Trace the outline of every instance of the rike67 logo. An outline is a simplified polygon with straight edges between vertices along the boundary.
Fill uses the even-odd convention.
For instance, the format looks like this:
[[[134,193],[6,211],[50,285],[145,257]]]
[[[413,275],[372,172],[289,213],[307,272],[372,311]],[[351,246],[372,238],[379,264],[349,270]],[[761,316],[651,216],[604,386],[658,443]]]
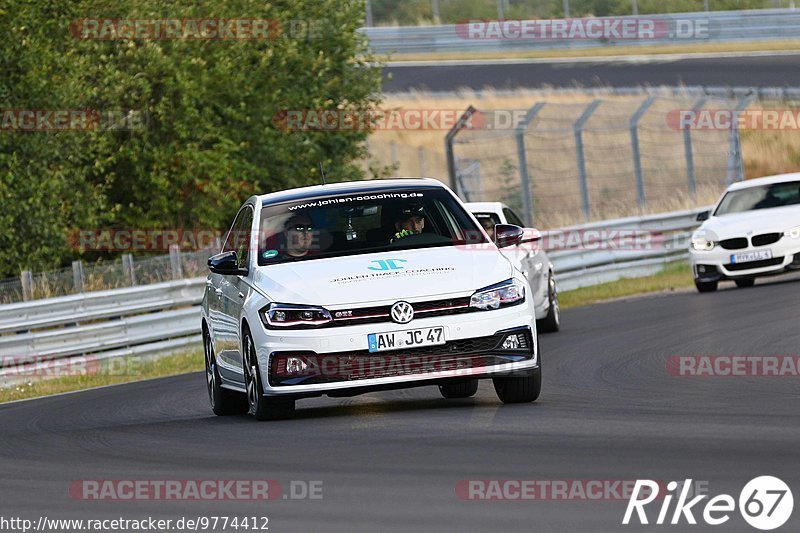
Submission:
[[[661,525],[667,524],[676,525],[683,523],[697,525],[695,513],[701,514],[702,520],[709,525],[716,526],[727,522],[737,507],[737,503],[733,496],[722,494],[709,499],[704,506],[700,504],[709,495],[699,495],[689,500],[692,481],[690,479],[679,485],[675,480],[666,485],[666,494],[659,494],[659,485],[656,481],[646,480],[637,480],[622,522],[623,526],[630,524],[634,514],[641,525],[648,525],[653,516],[648,517],[645,507],[658,499],[663,499],[661,506],[654,524]],[[773,530],[785,524],[791,516],[793,509],[793,497],[790,488],[781,479],[770,476],[760,476],[749,481],[739,494],[738,509],[745,521],[754,528],[761,530]],[[671,509],[673,499],[678,496],[674,509]]]

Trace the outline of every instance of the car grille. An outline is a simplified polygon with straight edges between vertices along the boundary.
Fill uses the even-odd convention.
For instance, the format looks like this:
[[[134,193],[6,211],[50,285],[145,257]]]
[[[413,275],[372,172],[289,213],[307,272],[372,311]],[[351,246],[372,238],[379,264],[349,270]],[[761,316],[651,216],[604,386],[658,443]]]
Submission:
[[[772,259],[757,261],[733,264],[726,264],[725,268],[730,271],[738,271],[747,270],[770,267],[771,266],[776,266],[782,264],[784,259],[783,257],[778,257]]]
[[[323,327],[335,327],[376,323],[392,322],[390,313],[391,305],[341,310],[331,310],[334,320],[330,323]],[[416,318],[424,318],[459,314],[479,311],[478,309],[470,307],[470,296],[464,297],[412,303]]]
[[[757,235],[751,238],[753,246],[765,246],[773,244],[781,240],[784,234],[780,233],[769,233],[767,234]]]
[[[276,386],[319,384],[380,378],[429,374],[433,378],[440,372],[455,370],[463,370],[468,378],[470,369],[487,367],[530,359],[533,353],[530,330],[525,330],[526,346],[516,350],[501,350],[501,344],[510,331],[490,336],[452,341],[444,345],[392,351],[371,353],[367,350],[321,354],[310,352],[278,352],[271,355],[269,384]],[[301,357],[309,366],[309,370],[301,375],[287,375],[279,370],[279,364],[285,364],[286,357]]]
[[[719,243],[722,248],[729,250],[735,250],[744,249],[748,247],[748,240],[745,238],[733,238],[720,241]]]

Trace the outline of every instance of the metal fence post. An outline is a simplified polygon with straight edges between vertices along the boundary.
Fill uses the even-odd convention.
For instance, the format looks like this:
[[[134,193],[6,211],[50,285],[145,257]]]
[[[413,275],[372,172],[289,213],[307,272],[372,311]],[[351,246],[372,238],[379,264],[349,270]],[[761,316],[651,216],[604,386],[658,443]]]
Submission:
[[[630,128],[633,162],[637,188],[637,199],[639,208],[643,210],[646,204],[645,186],[642,166],[638,130],[638,124],[642,117],[652,105],[655,100],[655,96],[649,96],[641,105],[633,115],[630,120]]]
[[[133,264],[133,258],[132,254],[123,254],[121,258],[122,262],[123,273],[128,280],[130,286],[136,285],[136,279],[135,272]]]
[[[73,279],[74,291],[78,293],[84,292],[84,282],[85,282],[83,265],[82,261],[78,260],[72,262]]]
[[[755,95],[749,95],[740,102],[735,109],[732,120],[729,138],[729,152],[726,185],[731,185],[735,179],[743,179],[743,163],[741,159],[740,146],[740,134],[738,124],[738,118],[741,112],[745,110],[755,99]]]
[[[172,277],[175,281],[183,278],[181,258],[180,250],[178,244],[171,244],[169,248],[170,263],[171,267]]]
[[[23,301],[29,301],[33,299],[33,282],[32,275],[31,271],[27,270],[21,272],[21,276],[20,276],[22,292]]]
[[[594,100],[586,109],[576,122],[573,127],[576,145],[576,153],[579,178],[579,183],[582,201],[582,209],[585,219],[590,219],[590,202],[588,188],[582,130],[586,123],[602,102],[602,100]]]
[[[450,187],[458,196],[462,196],[457,178],[457,173],[455,157],[453,148],[453,144],[456,136],[477,110],[477,109],[470,105],[458,121],[445,136],[445,148],[448,168],[449,182]]]
[[[536,104],[529,109],[521,123],[517,125],[515,133],[516,139],[522,197],[524,210],[523,217],[527,226],[533,227],[535,219],[534,203],[532,198],[530,181],[525,144],[525,134],[529,125],[535,118],[546,104],[545,102]]]
[[[419,167],[419,177],[427,177],[426,160],[426,152],[424,147],[419,147],[418,151]]]
[[[688,125],[683,128],[684,147],[686,162],[688,182],[688,191],[692,198],[696,198],[696,176],[693,157],[693,150],[691,133],[691,129]],[[692,107],[692,112],[696,114],[704,106],[708,99],[704,97],[699,99],[698,99]]]

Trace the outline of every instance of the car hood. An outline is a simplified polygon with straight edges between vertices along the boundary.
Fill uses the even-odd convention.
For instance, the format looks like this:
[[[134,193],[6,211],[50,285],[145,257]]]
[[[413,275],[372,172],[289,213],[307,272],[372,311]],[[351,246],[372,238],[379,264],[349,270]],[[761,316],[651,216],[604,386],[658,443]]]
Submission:
[[[731,214],[717,217],[711,217],[698,229],[713,232],[720,240],[738,237],[745,237],[750,234],[755,235],[766,233],[782,232],[800,225],[800,206],[788,206],[784,207]]]
[[[511,264],[495,247],[471,251],[468,247],[448,246],[310,260],[259,267],[255,273],[254,282],[272,301],[286,303],[331,306],[362,304],[391,300],[431,297],[435,299],[439,296],[473,291],[511,278],[514,272]]]

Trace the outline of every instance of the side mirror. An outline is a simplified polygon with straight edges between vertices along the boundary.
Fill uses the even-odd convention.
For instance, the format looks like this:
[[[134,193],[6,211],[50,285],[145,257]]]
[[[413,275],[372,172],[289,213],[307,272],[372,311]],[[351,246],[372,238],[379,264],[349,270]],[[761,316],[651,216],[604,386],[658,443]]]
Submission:
[[[704,211],[700,213],[696,216],[696,221],[700,222],[704,222],[710,218],[710,211]]]
[[[495,227],[495,242],[498,248],[503,248],[521,244],[524,233],[524,229],[516,225],[506,224],[497,224]]]
[[[245,275],[248,271],[245,269],[240,269],[238,266],[238,259],[235,251],[227,251],[214,255],[208,259],[208,266],[211,272],[223,275]]]

